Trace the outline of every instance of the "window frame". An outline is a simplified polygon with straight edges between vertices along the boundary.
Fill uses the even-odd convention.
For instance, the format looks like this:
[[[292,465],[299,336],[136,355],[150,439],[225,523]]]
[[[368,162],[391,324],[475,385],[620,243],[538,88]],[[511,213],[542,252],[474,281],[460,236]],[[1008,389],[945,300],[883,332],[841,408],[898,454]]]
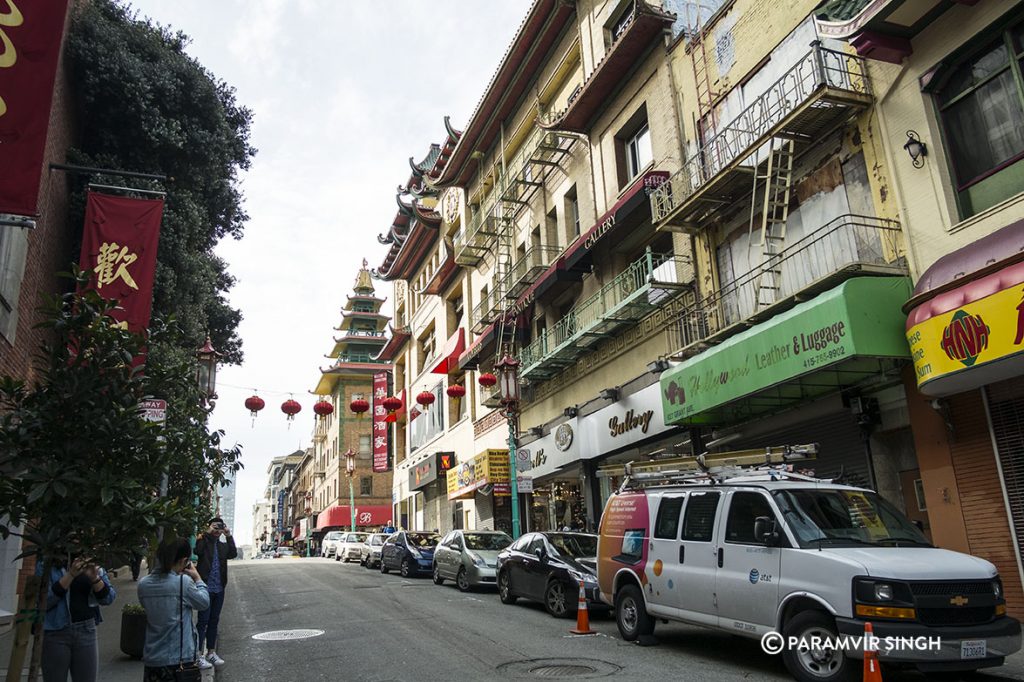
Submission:
[[[680,528],[680,541],[685,542],[690,542],[713,543],[715,540],[715,526],[719,522],[718,511],[720,510],[722,499],[722,495],[720,491],[693,491],[688,495],[688,499],[682,515],[682,522]],[[696,501],[713,498],[715,499],[714,513],[709,528],[710,536],[707,540],[690,538],[686,537],[687,521]]]
[[[781,528],[778,518],[771,500],[769,496],[760,492],[748,490],[739,490],[731,493],[729,500],[729,506],[728,511],[725,515],[725,525],[723,537],[723,542],[727,544],[750,546],[764,546],[763,542],[740,540],[730,540],[729,535],[730,525],[737,497],[749,495],[759,497],[769,509],[772,518],[776,524],[776,528]]]
[[[644,169],[653,163],[653,149],[651,141],[652,139],[649,122],[645,121],[636,132],[629,137],[624,141],[627,181],[628,184],[640,176]],[[647,145],[651,152],[649,160],[643,161],[640,155],[640,146],[639,142],[640,138],[646,136],[647,141]]]

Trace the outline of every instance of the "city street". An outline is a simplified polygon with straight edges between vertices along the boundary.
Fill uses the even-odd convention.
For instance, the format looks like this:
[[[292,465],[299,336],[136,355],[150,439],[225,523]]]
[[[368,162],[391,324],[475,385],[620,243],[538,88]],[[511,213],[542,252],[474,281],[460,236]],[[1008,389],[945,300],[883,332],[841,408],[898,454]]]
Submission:
[[[439,680],[540,679],[547,664],[564,664],[597,671],[573,676],[579,679],[606,676],[628,679],[747,680],[790,680],[780,659],[763,654],[756,642],[698,628],[658,624],[659,645],[643,648],[621,641],[611,617],[595,617],[591,623],[598,636],[578,637],[569,634],[573,621],[552,619],[539,604],[502,605],[494,592],[461,593],[453,586],[435,587],[428,576],[409,580],[330,560],[313,558],[231,562],[231,583],[222,619],[220,654],[229,662],[216,673],[217,680],[232,682],[311,680]],[[121,659],[101,662],[101,678],[112,682],[141,679],[141,664]],[[306,639],[278,641],[255,640],[252,636],[273,631],[301,629],[322,630],[324,634]],[[977,679],[1024,679],[1024,658],[1018,653],[1008,665]],[[111,616],[100,631],[103,638],[116,640],[117,620]],[[885,680],[924,680],[919,674],[886,672]]]

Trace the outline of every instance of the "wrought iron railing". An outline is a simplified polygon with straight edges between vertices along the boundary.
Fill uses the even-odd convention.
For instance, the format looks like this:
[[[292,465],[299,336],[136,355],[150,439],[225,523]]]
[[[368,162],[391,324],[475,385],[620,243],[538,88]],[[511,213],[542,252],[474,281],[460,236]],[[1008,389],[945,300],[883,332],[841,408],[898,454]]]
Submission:
[[[833,276],[867,266],[883,272],[904,273],[908,270],[901,257],[900,225],[896,220],[850,214],[840,216],[814,231],[794,241],[778,253],[756,267],[725,284],[720,290],[684,309],[670,328],[669,349],[677,353],[753,316],[777,303],[793,299],[796,295]],[[764,293],[767,279],[773,283],[773,300],[765,300]]]
[[[473,308],[471,319],[474,325],[474,329],[480,329],[485,325],[491,322],[496,312],[501,308],[504,303],[504,294],[501,281],[497,278],[491,280],[493,287],[483,295],[477,305]]]
[[[863,95],[871,95],[865,59],[859,56],[833,51],[817,44],[735,118],[704,143],[669,180],[651,194],[652,216],[655,223],[662,221],[699,189],[731,164],[744,160],[790,113],[827,88]]]
[[[562,250],[560,246],[542,246],[538,245],[531,248],[521,255],[517,261],[511,265],[504,281],[505,296],[514,297],[530,284],[538,272],[550,265],[558,257]]]

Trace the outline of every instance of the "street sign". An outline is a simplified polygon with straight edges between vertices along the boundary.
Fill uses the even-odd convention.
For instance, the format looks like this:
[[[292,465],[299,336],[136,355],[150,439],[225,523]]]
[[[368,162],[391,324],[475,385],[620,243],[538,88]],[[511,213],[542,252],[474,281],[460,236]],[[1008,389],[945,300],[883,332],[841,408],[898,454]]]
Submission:
[[[161,423],[166,422],[167,401],[162,399],[148,399],[140,402],[140,410],[143,414],[143,418],[147,421]]]

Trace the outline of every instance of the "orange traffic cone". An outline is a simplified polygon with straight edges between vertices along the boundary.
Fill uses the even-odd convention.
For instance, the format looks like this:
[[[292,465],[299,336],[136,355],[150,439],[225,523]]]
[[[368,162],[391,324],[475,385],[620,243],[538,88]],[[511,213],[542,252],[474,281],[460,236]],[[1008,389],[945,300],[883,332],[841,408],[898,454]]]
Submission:
[[[591,630],[589,624],[589,615],[587,606],[587,602],[585,594],[584,583],[579,580],[579,591],[577,615],[577,624],[575,629],[570,630],[571,634],[582,635],[590,635],[597,634],[596,631]]]
[[[863,682],[883,682],[881,672],[880,663],[874,641],[873,627],[870,622],[865,622],[864,645],[863,674]]]

